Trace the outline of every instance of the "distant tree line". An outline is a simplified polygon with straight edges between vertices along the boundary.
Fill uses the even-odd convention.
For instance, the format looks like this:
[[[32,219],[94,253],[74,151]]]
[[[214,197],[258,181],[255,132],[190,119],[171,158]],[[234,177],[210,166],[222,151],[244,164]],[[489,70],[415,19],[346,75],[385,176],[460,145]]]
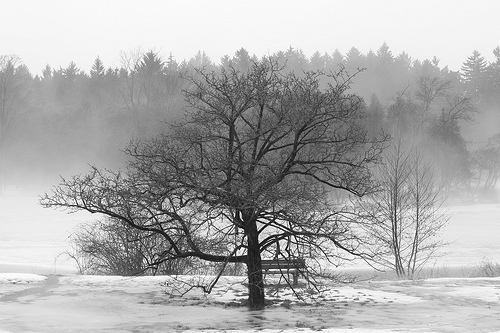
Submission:
[[[18,186],[29,189],[38,189],[57,182],[59,174],[66,175],[84,171],[89,163],[113,167],[122,166],[127,156],[120,151],[132,139],[147,139],[166,131],[165,122],[182,118],[183,101],[182,92],[186,85],[185,77],[196,68],[212,69],[231,65],[242,72],[248,69],[259,58],[242,48],[232,56],[225,56],[217,63],[200,51],[188,61],[177,62],[172,55],[163,58],[158,52],[136,50],[123,53],[118,67],[108,67],[97,57],[88,73],[81,71],[73,61],[65,68],[56,69],[47,65],[40,75],[33,76],[18,56],[0,56],[0,186]],[[433,155],[440,170],[440,178],[450,192],[457,191],[474,195],[491,194],[500,175],[500,142],[499,138],[500,118],[500,47],[493,51],[496,60],[490,63],[476,50],[465,60],[460,71],[453,71],[441,66],[438,58],[422,61],[413,59],[405,52],[394,56],[385,42],[378,50],[364,54],[354,47],[344,54],[337,51],[323,54],[316,52],[309,58],[299,49],[290,48],[273,55],[286,62],[286,71],[300,73],[309,70],[337,71],[341,68],[352,74],[358,73],[351,87],[351,91],[362,97],[368,117],[368,128],[371,136],[382,131],[389,133],[404,132],[408,129],[422,128],[429,140],[428,149]]]

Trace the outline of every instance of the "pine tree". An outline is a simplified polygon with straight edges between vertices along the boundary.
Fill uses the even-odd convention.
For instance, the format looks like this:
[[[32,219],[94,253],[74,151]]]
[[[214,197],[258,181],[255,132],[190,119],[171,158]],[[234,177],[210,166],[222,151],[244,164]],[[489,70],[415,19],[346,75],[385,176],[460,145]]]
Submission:
[[[381,61],[390,63],[393,61],[393,57],[392,53],[389,49],[388,45],[384,42],[380,47],[377,52],[377,56]]]
[[[44,79],[48,79],[52,77],[53,70],[52,70],[51,66],[47,64],[45,68],[42,71],[42,75]]]
[[[104,76],[105,70],[103,63],[99,57],[99,55],[95,60],[92,66],[90,71],[90,75],[92,78]]]
[[[332,55],[331,60],[333,67],[332,69],[337,70],[338,70],[339,66],[344,64],[345,60],[344,56],[341,53],[338,49],[335,49],[335,50]]]
[[[245,48],[242,47],[242,48],[238,50],[235,52],[235,56],[233,58],[233,62],[236,68],[242,71],[247,72],[251,65],[251,58],[248,52]]]
[[[484,58],[477,50],[474,50],[472,55],[468,57],[466,61],[461,68],[462,72],[462,76],[463,82],[465,86],[466,91],[469,96],[475,98],[479,101],[482,99],[487,81],[487,63]]]
[[[487,78],[488,82],[486,86],[487,90],[486,92],[487,96],[486,96],[489,101],[498,105],[500,101],[500,47],[496,47],[493,51],[495,58],[495,62],[490,63],[487,68]]]
[[[312,70],[321,70],[325,69],[326,66],[325,59],[317,50],[312,56],[310,60],[309,67]]]

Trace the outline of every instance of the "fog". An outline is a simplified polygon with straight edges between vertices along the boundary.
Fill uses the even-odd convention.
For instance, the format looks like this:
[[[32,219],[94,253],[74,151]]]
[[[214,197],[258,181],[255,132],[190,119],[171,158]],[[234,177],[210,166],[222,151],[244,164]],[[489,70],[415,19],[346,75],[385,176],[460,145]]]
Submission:
[[[41,75],[32,75],[19,56],[0,56],[1,89],[8,93],[1,95],[4,116],[0,125],[0,188],[6,193],[39,194],[58,182],[60,176],[68,177],[89,170],[89,164],[114,169],[124,167],[127,157],[122,151],[131,140],[143,140],[168,131],[168,123],[182,118],[184,102],[182,92],[186,85],[180,74],[204,65],[208,70],[231,64],[244,72],[253,60],[263,56],[248,53],[246,49],[242,48],[216,61],[201,51],[188,60],[178,61],[173,56],[165,57],[160,52],[135,50],[126,52],[116,61],[120,66],[108,67],[97,56],[89,72],[82,71],[74,61],[64,68],[51,68],[48,64]],[[494,49],[495,61],[489,62],[476,50],[464,62],[461,72],[452,71],[436,57],[432,59],[415,59],[408,53],[393,54],[389,46],[384,43],[375,51],[361,53],[355,46],[343,55],[337,50],[323,54],[317,52],[308,58],[300,49],[290,48],[273,54],[287,64],[286,71],[323,70],[338,71],[340,65],[352,74],[361,70],[352,80],[351,91],[365,99],[368,133],[375,136],[381,131],[391,133],[396,126],[400,130],[416,127],[417,122],[424,124],[425,145],[449,191],[458,199],[470,202],[495,199],[499,165],[500,140],[493,137],[500,132],[500,97],[495,89],[500,83],[500,49]]]

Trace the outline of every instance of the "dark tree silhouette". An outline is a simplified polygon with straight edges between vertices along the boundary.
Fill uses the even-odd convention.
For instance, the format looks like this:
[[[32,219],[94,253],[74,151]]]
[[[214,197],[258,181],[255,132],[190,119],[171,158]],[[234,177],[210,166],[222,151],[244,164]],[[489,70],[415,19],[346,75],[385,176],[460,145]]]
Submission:
[[[276,60],[265,59],[253,64],[248,72],[242,73],[231,67],[210,72],[200,68],[186,78],[191,84],[184,96],[189,106],[185,121],[173,126],[170,134],[147,141],[134,143],[126,149],[132,160],[124,173],[97,170],[66,180],[40,200],[44,207],[62,207],[107,215],[145,233],[161,235],[167,243],[156,264],[177,258],[193,257],[212,262],[240,262],[248,265],[249,307],[255,309],[264,307],[264,285],[261,261],[262,256],[300,257],[307,253],[315,257],[322,255],[332,260],[340,250],[355,253],[358,245],[350,227],[343,222],[340,213],[331,205],[329,191],[340,190],[361,196],[374,189],[368,166],[379,160],[381,142],[369,142],[361,125],[363,114],[358,97],[346,94],[349,84],[340,73],[330,76],[331,82],[327,90],[319,91],[319,81],[325,75],[320,72],[308,72],[298,77],[292,73],[284,75]]]

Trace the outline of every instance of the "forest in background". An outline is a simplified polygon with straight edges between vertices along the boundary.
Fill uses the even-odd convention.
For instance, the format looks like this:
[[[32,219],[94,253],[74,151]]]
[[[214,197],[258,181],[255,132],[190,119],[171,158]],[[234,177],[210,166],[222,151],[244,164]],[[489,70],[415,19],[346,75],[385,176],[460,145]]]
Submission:
[[[126,156],[121,152],[131,139],[142,140],[155,136],[168,130],[168,124],[182,117],[184,104],[182,90],[187,87],[182,75],[197,67],[212,69],[231,65],[245,72],[258,57],[241,48],[232,56],[225,56],[216,63],[201,51],[188,61],[177,62],[173,56],[164,57],[157,52],[136,50],[122,53],[119,67],[107,67],[97,56],[89,73],[82,71],[73,61],[65,68],[56,69],[47,65],[40,75],[32,75],[19,57],[10,55],[0,56],[0,188],[22,192],[40,192],[59,182],[59,175],[69,177],[73,174],[88,171],[89,164],[115,169],[124,165]],[[427,153],[432,156],[442,182],[447,190],[462,199],[469,200],[493,195],[500,172],[500,47],[493,50],[496,61],[490,63],[476,50],[464,62],[460,71],[452,71],[441,65],[439,59],[415,60],[407,53],[393,55],[386,43],[377,50],[363,54],[353,47],[345,55],[336,50],[330,54],[315,53],[309,58],[299,49],[290,48],[272,55],[286,62],[286,71],[302,72],[308,70],[337,71],[343,67],[353,78],[351,92],[363,97],[369,134],[375,136],[380,133],[411,132],[415,127],[422,128],[429,140]]]

